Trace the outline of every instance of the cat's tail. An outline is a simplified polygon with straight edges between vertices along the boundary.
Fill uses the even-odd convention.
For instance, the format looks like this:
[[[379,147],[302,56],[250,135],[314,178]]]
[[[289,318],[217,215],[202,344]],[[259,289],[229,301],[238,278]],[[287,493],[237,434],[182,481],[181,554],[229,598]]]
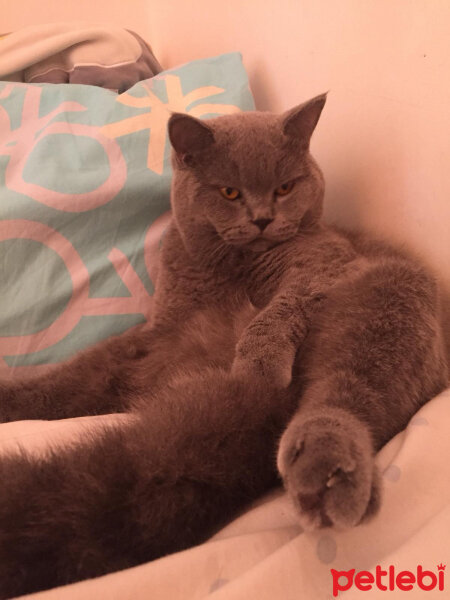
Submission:
[[[275,394],[261,386],[239,383],[224,372],[218,370],[204,373],[194,379],[180,376],[155,398],[150,398],[126,425],[112,427],[68,447],[54,448],[46,458],[33,458],[24,453],[6,456],[0,460],[0,600],[68,583],[136,565],[205,541],[240,509],[277,482],[275,452],[278,439],[295,407],[285,394]]]

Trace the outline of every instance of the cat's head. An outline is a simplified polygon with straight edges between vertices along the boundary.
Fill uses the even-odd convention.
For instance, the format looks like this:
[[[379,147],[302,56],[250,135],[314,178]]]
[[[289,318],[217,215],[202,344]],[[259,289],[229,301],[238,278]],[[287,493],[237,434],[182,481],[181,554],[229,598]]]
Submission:
[[[185,235],[199,227],[212,228],[226,244],[262,251],[295,236],[299,231],[318,221],[321,215],[324,189],[324,181],[320,170],[309,152],[309,142],[326,100],[325,93],[281,115],[262,112],[239,113],[202,121],[187,114],[174,113],[169,120],[169,135],[173,150],[174,180],[172,190],[172,203],[177,223]]]

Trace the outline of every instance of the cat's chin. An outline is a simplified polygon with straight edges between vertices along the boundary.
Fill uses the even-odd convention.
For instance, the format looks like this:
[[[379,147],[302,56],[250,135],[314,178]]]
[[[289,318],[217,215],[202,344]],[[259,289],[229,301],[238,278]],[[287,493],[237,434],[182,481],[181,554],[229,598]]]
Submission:
[[[257,238],[247,244],[246,243],[246,247],[253,252],[264,252],[277,245],[279,242],[262,238]]]

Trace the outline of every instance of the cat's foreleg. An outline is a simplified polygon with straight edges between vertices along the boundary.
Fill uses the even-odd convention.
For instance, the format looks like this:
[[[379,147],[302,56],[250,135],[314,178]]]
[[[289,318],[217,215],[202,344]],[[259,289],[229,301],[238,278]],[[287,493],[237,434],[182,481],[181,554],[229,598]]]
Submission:
[[[269,386],[275,389],[284,389],[288,387],[292,378],[292,370],[296,354],[307,334],[310,321],[312,316],[317,309],[323,297],[321,293],[306,295],[298,295],[293,290],[289,289],[279,293],[266,308],[259,313],[251,322],[244,331],[236,346],[235,358],[230,371],[237,377],[246,377],[263,378]]]
[[[147,380],[151,380],[150,373],[159,371],[157,365],[152,365],[151,353],[157,349],[157,333],[145,327],[141,327],[112,338],[78,354],[74,358],[51,369],[41,376],[23,380],[0,381],[0,422],[5,422],[26,419],[56,419],[117,412],[128,410],[130,398],[137,392],[136,387],[141,381],[136,373],[143,361],[147,361]]]
[[[257,378],[263,377],[268,385],[276,389],[288,388],[292,378],[292,370],[295,358],[307,335],[312,321],[329,293],[333,289],[340,278],[358,273],[364,265],[364,261],[351,257],[341,261],[338,256],[335,261],[331,260],[313,272],[296,267],[290,268],[285,274],[279,289],[271,301],[251,322],[244,331],[236,346],[235,358],[232,367],[232,373],[238,376],[253,375]]]

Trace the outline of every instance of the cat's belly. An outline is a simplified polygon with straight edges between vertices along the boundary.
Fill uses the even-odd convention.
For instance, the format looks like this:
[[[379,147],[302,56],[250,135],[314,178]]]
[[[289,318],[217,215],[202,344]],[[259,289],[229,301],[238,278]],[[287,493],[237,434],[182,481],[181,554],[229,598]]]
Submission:
[[[215,306],[197,310],[192,315],[181,327],[177,334],[176,352],[177,362],[185,368],[201,368],[207,365],[226,368],[230,367],[234,358],[236,344],[245,328],[259,311],[247,300],[239,303],[230,303],[225,307]]]

